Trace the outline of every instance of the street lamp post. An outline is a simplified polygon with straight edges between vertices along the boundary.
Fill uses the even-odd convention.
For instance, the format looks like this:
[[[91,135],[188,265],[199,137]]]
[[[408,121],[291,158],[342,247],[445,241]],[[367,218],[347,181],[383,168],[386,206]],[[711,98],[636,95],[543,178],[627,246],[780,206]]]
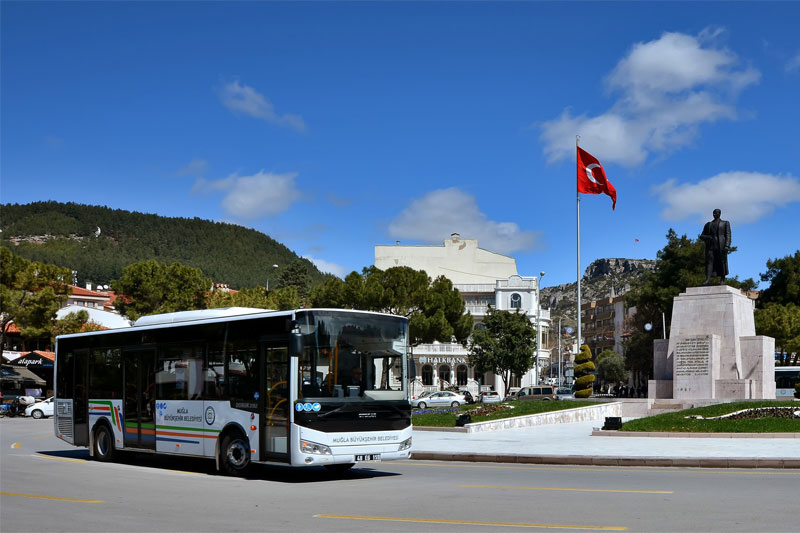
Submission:
[[[536,295],[537,301],[537,332],[536,355],[535,362],[536,380],[537,384],[541,382],[539,371],[539,358],[541,342],[541,305],[540,298],[541,280],[544,276],[545,272],[541,270],[537,285]]]
[[[269,270],[267,271],[266,282],[266,292],[268,295],[269,291],[269,279],[271,271]],[[279,265],[275,264],[273,264],[272,267],[273,270],[279,268]]]
[[[559,389],[562,385],[562,343],[561,336],[562,332],[561,327],[561,317],[559,317],[558,326],[557,340],[558,344],[558,354],[559,360],[558,371],[558,375],[557,380]]]

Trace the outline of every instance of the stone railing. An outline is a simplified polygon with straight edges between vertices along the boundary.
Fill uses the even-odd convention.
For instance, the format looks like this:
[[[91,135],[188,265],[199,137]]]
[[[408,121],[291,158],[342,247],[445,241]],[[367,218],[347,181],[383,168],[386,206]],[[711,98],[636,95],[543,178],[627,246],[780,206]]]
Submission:
[[[614,402],[596,405],[523,416],[468,424],[464,426],[468,433],[530,427],[551,424],[577,422],[592,420],[603,420],[607,417],[622,417],[622,402]],[[562,400],[567,402],[570,400]]]

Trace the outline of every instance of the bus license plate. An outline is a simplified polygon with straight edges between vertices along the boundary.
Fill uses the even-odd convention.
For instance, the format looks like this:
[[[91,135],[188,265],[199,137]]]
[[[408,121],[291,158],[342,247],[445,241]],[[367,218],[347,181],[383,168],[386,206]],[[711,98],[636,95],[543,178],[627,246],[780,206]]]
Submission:
[[[380,454],[368,454],[366,455],[355,455],[355,462],[381,462]]]

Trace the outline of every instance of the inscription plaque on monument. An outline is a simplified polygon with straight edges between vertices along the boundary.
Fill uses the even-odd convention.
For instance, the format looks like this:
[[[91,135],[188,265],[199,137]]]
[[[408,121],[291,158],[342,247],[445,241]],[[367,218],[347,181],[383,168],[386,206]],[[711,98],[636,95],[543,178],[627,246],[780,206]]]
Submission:
[[[673,354],[673,397],[678,399],[701,398],[714,398],[716,381],[719,377],[719,335],[681,335],[671,338]]]
[[[674,355],[675,361],[674,376],[708,376],[710,371],[711,347],[710,337],[706,336],[695,336],[682,338],[676,342]]]

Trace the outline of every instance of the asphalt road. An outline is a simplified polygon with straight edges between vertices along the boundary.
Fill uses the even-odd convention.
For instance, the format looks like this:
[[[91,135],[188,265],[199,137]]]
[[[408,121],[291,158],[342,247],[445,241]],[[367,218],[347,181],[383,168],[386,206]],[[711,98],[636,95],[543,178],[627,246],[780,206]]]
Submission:
[[[90,460],[86,449],[72,447],[52,436],[52,420],[14,419],[0,419],[0,529],[3,533],[59,531],[78,532],[212,532],[217,531],[348,532],[399,531],[467,532],[548,529],[619,531],[798,531],[797,504],[800,470],[774,470],[569,467],[481,463],[411,461],[371,464],[337,477],[320,468],[259,467],[249,480],[217,476],[210,461],[133,454],[120,463],[106,464]]]

